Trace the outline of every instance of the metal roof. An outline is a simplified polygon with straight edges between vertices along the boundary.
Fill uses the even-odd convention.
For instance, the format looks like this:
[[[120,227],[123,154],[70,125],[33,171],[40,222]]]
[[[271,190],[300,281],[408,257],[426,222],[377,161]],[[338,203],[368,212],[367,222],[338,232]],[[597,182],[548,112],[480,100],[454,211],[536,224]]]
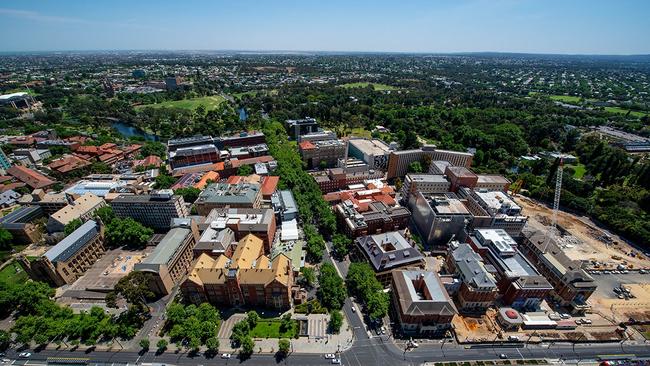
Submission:
[[[100,226],[93,220],[89,220],[82,225],[45,253],[44,256],[46,257],[53,263],[60,261],[64,261],[70,258],[91,240],[99,234]]]

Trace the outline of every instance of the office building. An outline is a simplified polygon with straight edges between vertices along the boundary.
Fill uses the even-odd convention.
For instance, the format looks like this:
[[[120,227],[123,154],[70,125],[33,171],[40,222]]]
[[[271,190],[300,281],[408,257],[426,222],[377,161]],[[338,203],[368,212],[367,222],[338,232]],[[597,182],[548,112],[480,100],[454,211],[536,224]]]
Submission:
[[[292,306],[292,288],[294,284],[294,278],[290,259],[282,253],[271,260],[264,253],[264,246],[262,240],[250,234],[240,240],[232,256],[222,255],[215,259],[205,254],[201,254],[195,263],[188,277],[181,285],[181,290],[185,298],[192,303],[199,304],[206,302],[227,307],[250,306],[254,307],[259,306],[278,309],[286,309]]]
[[[314,142],[319,141],[334,140],[338,139],[336,133],[326,130],[319,130],[318,131],[298,136],[297,140],[299,143],[307,141]]]
[[[426,171],[428,168],[426,162],[430,160],[428,158],[435,149],[435,146],[431,145],[426,145],[421,148],[408,150],[392,151],[389,156],[387,175],[387,179],[390,179],[398,177],[402,177],[407,174],[409,166],[416,161],[422,163],[422,168]]]
[[[466,187],[471,188],[475,187],[478,181],[478,176],[467,168],[460,166],[448,166],[445,170],[445,175],[451,184],[450,191],[456,192],[462,187]]]
[[[265,252],[270,253],[272,244],[274,240],[276,231],[276,221],[274,213],[272,209],[264,208],[219,208],[212,210],[206,218],[204,222],[209,228],[219,231],[224,230],[228,228],[234,232],[235,240],[240,240],[248,234],[252,234],[263,241]]]
[[[506,193],[501,191],[473,190],[464,187],[459,189],[458,194],[465,200],[467,209],[472,213],[472,219],[470,229],[481,228],[503,229],[511,236],[517,238],[521,236],[521,232],[526,224],[528,218],[522,214],[522,210]]]
[[[221,160],[220,153],[218,149],[213,144],[207,144],[205,145],[200,145],[188,147],[182,147],[168,153],[170,166],[174,169],[190,166],[215,163]]]
[[[351,171],[344,168],[333,168],[325,171],[313,173],[312,174],[322,193],[324,194],[348,188],[351,185],[361,184],[367,180],[378,179],[383,178],[383,172],[373,170]]]
[[[298,140],[300,136],[312,133],[319,132],[319,127],[318,122],[313,118],[307,117],[303,119],[293,120],[289,120],[285,121],[285,127],[290,138],[294,140]]]
[[[183,218],[187,217],[189,213],[184,200],[182,196],[174,194],[172,190],[158,190],[150,194],[128,195],[121,195],[112,200],[110,204],[116,216],[122,218],[130,217],[139,222],[143,225],[159,231],[169,229],[174,218]]]
[[[100,208],[106,206],[106,202],[102,198],[90,193],[86,193],[50,216],[47,225],[47,229],[49,233],[58,232],[63,232],[67,224],[76,219],[83,221],[91,219],[95,211]]]
[[[496,191],[507,192],[510,186],[511,182],[506,178],[500,175],[482,175],[480,173],[477,177],[476,187],[472,187],[476,190],[481,190]]]
[[[468,238],[468,242],[476,252],[482,256],[484,260],[494,268],[493,274],[502,297],[502,302],[520,310],[537,310],[542,302],[553,289],[551,285],[537,270],[531,262],[524,257],[518,249],[515,241],[502,229],[476,229]]]
[[[552,285],[551,297],[561,306],[570,308],[577,313],[585,313],[590,307],[586,300],[596,291],[597,285],[593,278],[582,268],[582,261],[570,259],[562,250],[553,237],[549,237],[547,233],[531,229],[526,229],[523,234],[522,244],[520,249]]]
[[[425,195],[419,192],[410,198],[409,205],[413,214],[413,220],[419,232],[422,239],[427,245],[445,247],[451,238],[460,238],[464,235],[464,231],[466,227],[471,220],[471,214],[462,202],[455,194],[452,193]]]
[[[266,142],[265,136],[262,132],[258,131],[252,131],[250,132],[243,132],[236,135],[230,136],[226,136],[218,137],[214,139],[214,143],[216,147],[222,150],[239,147],[251,146],[265,144]]]
[[[438,175],[444,175],[447,167],[452,165],[451,163],[447,161],[437,160],[433,160],[429,168],[428,172],[429,174]],[[426,167],[422,167],[425,168],[426,170]]]
[[[439,149],[435,149],[430,151],[431,161],[445,161],[449,162],[453,166],[458,166],[467,168],[471,167],[472,162],[473,158],[473,154],[464,152],[444,150]]]
[[[153,252],[140,262],[134,265],[134,270],[144,272],[151,274],[151,278],[150,287],[153,292],[160,295],[166,295],[172,292],[173,287],[177,285],[182,281],[189,271],[192,264],[193,254],[193,249],[200,237],[197,225],[192,219],[186,218],[174,219],[173,227],[156,247]]]
[[[415,246],[415,243],[401,233],[395,231],[359,237],[355,239],[355,248],[354,255],[367,261],[374,270],[378,280],[386,287],[390,284],[392,272],[399,269],[424,269],[424,257]]]
[[[310,169],[322,167],[323,163],[327,167],[335,167],[339,159],[345,158],[346,152],[346,143],[341,140],[321,140],[319,141],[303,141],[299,143],[299,151],[303,161],[309,170]]]
[[[494,276],[489,272],[484,264],[482,257],[475,252],[469,244],[452,241],[449,246],[446,261],[447,271],[459,277],[461,284],[457,294],[459,304],[462,311],[472,312],[483,311],[493,305],[498,296],[498,289]]]
[[[102,256],[105,251],[104,242],[104,231],[102,225],[90,219],[83,224],[40,257],[31,261],[24,257],[19,261],[33,280],[45,281],[57,287],[73,283],[80,277]]]
[[[410,212],[406,208],[399,206],[394,206],[394,199],[392,208],[382,201],[373,201],[369,202],[352,200],[347,200],[333,207],[338,220],[338,227],[343,229],[344,233],[353,238],[385,232],[401,230],[405,229],[411,216]]]
[[[272,195],[271,200],[272,205],[277,221],[281,222],[286,221],[297,220],[299,211],[292,192],[289,190],[280,190],[282,191],[277,191]]]
[[[184,148],[188,148],[197,146],[210,145],[214,145],[214,139],[210,136],[195,136],[191,137],[171,139],[167,142],[167,148],[168,152],[176,151],[176,150]]]
[[[408,202],[409,197],[414,195],[419,192],[425,195],[438,194],[442,194],[450,191],[451,184],[444,175],[422,174],[407,174],[404,179],[401,192],[403,201]]]
[[[451,322],[457,311],[454,304],[437,274],[433,272],[418,270],[397,270],[392,272],[392,282],[391,280],[393,309],[400,330],[407,336],[444,336],[451,327]]]
[[[388,145],[382,141],[377,139],[352,138],[348,140],[348,155],[363,161],[368,164],[368,169],[386,170],[388,166],[389,155],[396,147],[394,144]]]
[[[41,238],[41,234],[37,224],[34,222],[38,219],[44,217],[44,211],[38,206],[23,206],[0,218],[0,227],[8,231],[12,236],[14,244],[29,244],[37,242]]]
[[[262,202],[261,185],[256,183],[240,183],[236,184],[220,183],[209,184],[199,197],[195,203],[198,215],[207,216],[214,208],[260,208]]]
[[[25,206],[40,206],[45,215],[51,215],[65,207],[71,203],[68,196],[64,193],[45,193],[43,189],[36,189],[30,194],[23,195],[19,200],[19,204]]]

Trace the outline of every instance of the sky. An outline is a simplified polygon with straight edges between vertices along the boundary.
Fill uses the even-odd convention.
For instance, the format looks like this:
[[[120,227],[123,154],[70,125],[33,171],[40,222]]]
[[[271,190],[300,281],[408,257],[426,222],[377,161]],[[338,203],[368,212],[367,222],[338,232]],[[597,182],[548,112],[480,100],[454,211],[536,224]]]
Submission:
[[[506,52],[584,54],[650,54],[650,0],[401,0],[397,1],[379,0],[256,0],[208,1],[188,0],[178,1],[156,0],[22,0],[0,2],[0,51],[121,50],[253,50],[397,52]]]

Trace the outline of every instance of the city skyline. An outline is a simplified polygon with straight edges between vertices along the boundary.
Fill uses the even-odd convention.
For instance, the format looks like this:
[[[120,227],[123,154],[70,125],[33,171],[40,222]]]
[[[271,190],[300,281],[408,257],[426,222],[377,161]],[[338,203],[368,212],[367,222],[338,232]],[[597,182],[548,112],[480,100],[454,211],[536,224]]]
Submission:
[[[87,4],[79,1],[51,2],[28,1],[0,7],[0,28],[7,34],[21,35],[2,39],[0,49],[6,52],[40,51],[151,50],[198,50],[366,52],[445,53],[486,52],[559,54],[637,55],[650,53],[650,41],[638,35],[650,33],[650,24],[643,19],[650,9],[650,3],[639,1],[616,2],[606,1],[545,2],[504,0],[494,1],[475,0],[426,2],[420,0],[398,5],[388,1],[348,3],[336,0],[321,5],[284,0],[272,3],[191,1],[182,4],[146,1],[131,3],[124,1]]]

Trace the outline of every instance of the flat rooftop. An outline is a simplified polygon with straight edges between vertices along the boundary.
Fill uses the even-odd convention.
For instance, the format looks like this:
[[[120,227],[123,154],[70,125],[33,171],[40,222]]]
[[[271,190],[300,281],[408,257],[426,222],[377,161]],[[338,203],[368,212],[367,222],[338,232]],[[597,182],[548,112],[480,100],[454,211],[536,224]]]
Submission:
[[[356,148],[366,154],[371,155],[384,155],[390,152],[390,149],[388,145],[382,141],[377,139],[350,139],[349,142],[351,144]]]
[[[439,214],[446,214],[451,215],[455,214],[460,215],[471,215],[467,208],[459,198],[453,194],[445,194],[443,195],[437,195],[427,196],[428,201],[432,209]]]
[[[504,208],[506,208],[509,210],[514,210],[521,211],[521,207],[516,204],[508,195],[502,192],[498,191],[487,191],[479,189],[480,190],[474,190],[475,195],[488,207],[497,211],[499,211]]]
[[[511,182],[508,179],[500,175],[478,175],[478,184],[485,183],[506,184]]]
[[[434,183],[448,183],[448,182],[445,176],[440,174],[408,174],[408,176],[413,182]]]

